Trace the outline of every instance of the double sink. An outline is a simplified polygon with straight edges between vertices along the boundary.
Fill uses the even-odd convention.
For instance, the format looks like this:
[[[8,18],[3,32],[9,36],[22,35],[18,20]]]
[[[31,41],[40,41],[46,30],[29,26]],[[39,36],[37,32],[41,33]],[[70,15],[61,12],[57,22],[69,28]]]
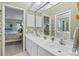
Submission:
[[[61,39],[55,37],[51,37],[50,39],[50,37],[42,36],[40,40],[44,41],[44,43],[47,47],[52,48],[50,49],[58,53],[67,53],[65,52],[71,53],[72,52],[73,44],[72,42],[69,42],[69,40],[64,40],[62,43],[64,44],[61,44],[60,40],[61,42]]]
[[[57,38],[57,37],[44,36],[44,35],[37,36],[37,35],[32,35],[32,38],[34,37],[35,39],[38,39],[38,40],[35,40],[37,42],[38,41],[39,44],[42,45],[46,50],[50,51],[50,53],[55,54],[55,55],[72,55],[73,52],[72,52],[72,48],[73,48],[73,42],[71,42],[71,40],[68,39],[67,40],[62,41],[62,43],[60,42],[61,40],[60,38]],[[64,43],[62,44],[62,43]],[[46,48],[45,48],[46,47]]]

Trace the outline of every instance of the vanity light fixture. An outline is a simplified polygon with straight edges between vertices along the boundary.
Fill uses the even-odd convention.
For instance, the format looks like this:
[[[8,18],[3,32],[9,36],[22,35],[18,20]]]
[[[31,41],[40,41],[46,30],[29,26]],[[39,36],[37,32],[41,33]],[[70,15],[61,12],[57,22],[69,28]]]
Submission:
[[[77,5],[78,12],[79,10],[79,2],[78,1],[76,5]]]
[[[76,15],[76,19],[79,20],[79,15]]]
[[[78,3],[77,1],[76,6],[79,12],[79,1]],[[76,17],[77,20],[79,20],[79,14],[77,14]]]

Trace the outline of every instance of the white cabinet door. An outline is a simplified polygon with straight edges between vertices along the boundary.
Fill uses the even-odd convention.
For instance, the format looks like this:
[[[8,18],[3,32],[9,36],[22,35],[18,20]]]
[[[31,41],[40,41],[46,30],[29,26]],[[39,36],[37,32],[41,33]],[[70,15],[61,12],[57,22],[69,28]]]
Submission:
[[[27,14],[27,27],[35,27],[35,16],[33,15]]]
[[[32,54],[32,42],[33,41],[29,40],[29,50],[28,50],[30,57]]]
[[[36,27],[42,27],[42,20],[43,20],[42,16],[36,16]]]
[[[38,47],[33,41],[32,43],[32,56],[37,56],[38,54],[37,55],[38,51]]]
[[[38,56],[52,56],[52,54],[51,54],[47,51],[44,49],[40,47],[38,47]]]
[[[29,40],[30,39],[26,38],[26,47],[27,53],[29,50]]]
[[[26,42],[26,47],[27,51],[29,54],[29,55],[33,56],[37,56],[38,49],[37,51],[38,47],[34,42],[33,42],[29,39],[27,37]]]
[[[32,44],[31,40],[27,38],[26,41],[26,49],[30,56],[31,54],[32,56]]]

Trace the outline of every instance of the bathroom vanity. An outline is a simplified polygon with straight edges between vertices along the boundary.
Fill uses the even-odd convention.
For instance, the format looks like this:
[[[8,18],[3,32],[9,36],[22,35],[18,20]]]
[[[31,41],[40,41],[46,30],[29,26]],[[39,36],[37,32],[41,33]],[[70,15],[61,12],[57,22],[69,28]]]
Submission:
[[[71,31],[70,27],[71,21],[71,12],[69,9],[68,11],[62,12],[56,15],[55,16],[56,20],[55,21],[55,35],[54,36],[50,36],[51,34],[50,35],[51,31],[50,29],[51,27],[51,23],[52,25],[50,17],[44,16],[43,20],[42,24],[43,22],[43,31],[44,29],[43,34],[38,34],[38,32],[34,34],[32,33],[27,33],[26,36],[26,50],[27,50],[29,55],[32,56],[72,56],[77,55],[72,51],[73,49],[73,40],[71,38],[71,34],[70,36]]]
[[[37,35],[33,34],[27,34],[26,37],[26,50],[27,50],[29,55],[32,56],[72,56],[77,55],[72,52],[73,45],[73,41],[71,40],[64,41],[65,44],[61,44],[59,43],[60,39],[61,38],[53,37],[54,39],[54,41],[51,40],[52,37],[50,36],[46,36],[46,38],[44,38],[44,35],[43,35],[39,37]]]

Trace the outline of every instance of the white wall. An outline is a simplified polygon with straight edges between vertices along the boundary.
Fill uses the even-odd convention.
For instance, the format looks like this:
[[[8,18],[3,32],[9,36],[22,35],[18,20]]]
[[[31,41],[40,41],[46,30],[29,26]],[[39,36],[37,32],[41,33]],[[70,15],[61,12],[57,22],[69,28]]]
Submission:
[[[0,3],[0,11],[1,9],[1,1]]]

